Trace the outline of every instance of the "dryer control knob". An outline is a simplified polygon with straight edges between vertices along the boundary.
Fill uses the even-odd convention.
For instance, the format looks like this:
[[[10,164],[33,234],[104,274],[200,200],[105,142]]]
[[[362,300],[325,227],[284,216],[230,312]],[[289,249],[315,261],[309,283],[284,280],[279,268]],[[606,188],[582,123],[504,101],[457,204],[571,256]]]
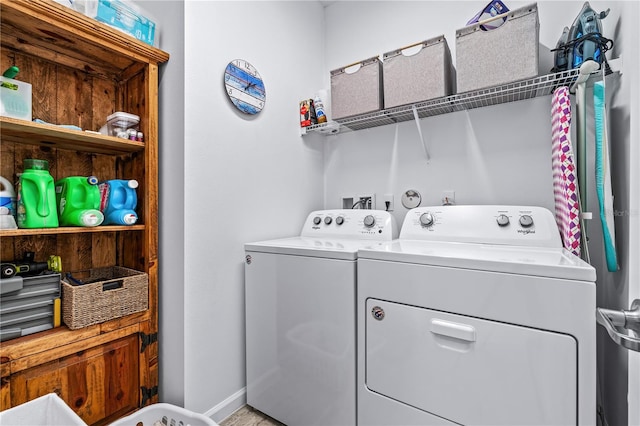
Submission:
[[[504,214],[500,214],[496,219],[497,223],[500,227],[503,227],[508,225],[510,221],[508,216]]]
[[[522,215],[519,220],[520,225],[523,227],[527,228],[532,226],[533,224],[533,218],[529,215]]]
[[[421,214],[419,221],[420,219],[420,224],[424,227],[428,227],[434,224],[434,218],[432,214],[428,212]]]
[[[315,216],[317,217],[314,217],[313,222],[315,225],[319,225],[322,221],[322,220],[319,216]]]
[[[336,225],[342,225],[344,222],[344,217],[340,216],[339,216],[335,218]]]
[[[326,218],[325,216],[324,222],[326,225],[330,225],[332,222],[332,218],[328,216]]]
[[[372,227],[375,225],[375,217],[372,215],[367,215],[364,219],[364,223],[365,227],[371,228]]]

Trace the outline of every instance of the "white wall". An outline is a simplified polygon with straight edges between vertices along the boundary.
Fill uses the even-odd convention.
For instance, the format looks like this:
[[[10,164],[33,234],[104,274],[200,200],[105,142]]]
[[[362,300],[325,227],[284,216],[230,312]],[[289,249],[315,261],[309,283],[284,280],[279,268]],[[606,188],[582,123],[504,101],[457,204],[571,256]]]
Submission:
[[[323,175],[323,139],[302,139],[299,135],[298,101],[313,95],[323,74],[322,7],[315,2],[186,1],[185,6],[185,106],[184,287],[185,407],[199,412],[216,411],[227,402],[232,406],[242,403],[245,383],[244,322],[244,242],[299,234],[303,222],[309,212],[322,207]],[[264,110],[258,116],[247,116],[237,111],[227,99],[223,84],[224,69],[229,62],[238,58],[246,59],[257,68],[265,82],[267,98]],[[223,410],[214,415],[214,419],[229,414]]]
[[[625,39],[629,41],[630,45],[627,49],[627,69],[636,71],[630,73],[628,86],[631,99],[630,110],[635,113],[630,114],[631,126],[630,140],[637,143],[630,144],[628,161],[630,166],[629,173],[630,190],[629,213],[630,227],[629,259],[640,259],[640,166],[640,145],[636,142],[640,139],[640,79],[640,31],[637,25],[626,25],[625,30]],[[629,402],[628,419],[628,425],[640,425],[640,352],[629,352],[629,392],[627,397]],[[640,299],[640,263],[632,260],[629,264],[629,302],[635,299]],[[629,22],[638,22],[640,18],[640,5],[637,1],[626,5],[625,16],[629,17]]]
[[[160,66],[159,105],[159,245],[159,384],[160,400],[183,406],[184,402],[185,384],[184,315],[185,311],[184,276],[184,258],[185,242],[184,237],[185,135],[184,109],[186,100],[184,96],[185,83],[184,74],[184,3],[180,1],[160,1],[138,0],[138,4],[160,25],[160,47],[170,54],[170,60]]]
[[[629,309],[633,299],[640,298],[640,270],[637,260],[640,256],[640,180],[638,174],[640,170],[640,153],[637,142],[640,135],[640,119],[638,99],[640,88],[640,35],[637,24],[640,19],[640,6],[638,2],[624,2],[619,25],[616,29],[616,39],[623,61],[624,73],[620,80],[620,87],[609,105],[612,119],[610,126],[612,141],[613,184],[618,188],[614,206],[616,213],[616,242],[621,270],[616,273],[601,273],[602,279],[599,290],[602,294],[598,304],[615,309]],[[610,424],[640,425],[640,354],[618,347],[601,329],[599,333],[599,345],[602,352],[601,369],[606,393],[603,398],[608,409]],[[628,370],[624,368],[628,362]]]
[[[533,204],[553,208],[553,199],[550,152],[550,98],[530,100],[434,117],[421,120],[422,130],[430,150],[431,159],[428,163],[423,153],[415,123],[411,122],[328,137],[325,167],[325,207],[339,207],[341,196],[373,191],[377,196],[392,192],[396,201],[394,214],[400,224],[407,210],[399,202],[401,194],[407,189],[417,189],[423,196],[422,205],[441,204],[443,191],[454,190],[457,202],[464,204]],[[442,34],[446,36],[454,64],[456,59],[455,34],[482,6],[479,2],[411,1],[378,2],[340,1],[326,7],[326,65],[329,70]],[[564,25],[569,25],[583,3],[539,1],[540,37],[540,73],[548,73],[554,56],[547,50],[555,45]],[[608,20],[616,22],[621,10],[613,10]],[[511,10],[531,2],[508,2]],[[596,11],[606,2],[591,2]],[[329,87],[328,72],[323,83]]]
[[[608,271],[605,260],[602,231],[597,195],[595,191],[595,173],[589,173],[588,211],[594,212],[594,220],[588,221],[587,228],[590,241],[591,262],[598,274],[597,299],[598,306],[615,309],[628,308],[629,246],[630,241],[629,224],[629,216],[621,213],[629,211],[629,192],[630,188],[629,173],[630,122],[629,89],[630,80],[635,71],[625,66],[624,73],[621,78],[607,85],[607,104],[610,115],[609,135],[611,142],[612,184],[614,188],[615,203],[614,208],[618,214],[615,219],[618,261],[622,270],[614,273]],[[601,391],[599,395],[605,415],[610,424],[627,424],[628,360],[628,351],[617,345],[611,340],[603,327],[597,328],[598,355],[598,378]],[[628,59],[624,53],[629,45],[623,30],[633,20],[623,12],[617,22],[609,22],[610,35],[615,39],[614,54],[623,56],[623,63]],[[595,167],[595,155],[594,130],[588,127],[589,168]],[[626,7],[624,3],[615,6],[619,9]],[[587,116],[592,116],[593,112],[590,108]]]
[[[430,148],[431,160],[427,162],[422,151],[415,123],[411,122],[330,136],[326,145],[325,178],[325,208],[338,207],[343,195],[369,193],[394,195],[397,221],[401,224],[407,210],[399,202],[400,195],[407,189],[417,189],[423,196],[422,205],[441,204],[443,190],[454,190],[457,204],[532,204],[554,209],[551,169],[551,146],[550,97],[535,99],[435,117],[421,120],[422,129]],[[630,253],[637,253],[638,234],[630,234],[630,229],[637,229],[638,213],[630,208],[630,196],[639,189],[631,176],[638,166],[637,157],[630,156],[630,117],[638,116],[637,108],[630,110],[631,85],[638,81],[637,60],[637,33],[624,28],[635,27],[638,20],[637,5],[632,2],[592,2],[591,6],[598,11],[611,8],[611,13],[603,22],[604,34],[616,40],[615,56],[626,54],[623,78],[608,87],[610,98],[613,177],[617,200],[615,207],[621,213],[617,219],[619,252],[622,270],[614,274],[607,272],[603,259],[599,219],[588,223],[591,240],[592,263],[598,271],[598,306],[616,309],[629,308]],[[326,62],[328,70],[442,34],[446,37],[455,63],[455,31],[485,3],[477,2],[412,1],[378,2],[340,2],[332,3],[326,10]],[[627,377],[627,352],[611,342],[600,329],[598,359],[604,405],[609,424],[627,424]],[[552,55],[548,49],[555,46],[563,27],[570,25],[582,7],[583,1],[538,1],[540,25],[540,73],[547,74],[552,65]],[[598,212],[592,179],[589,185],[590,211]],[[512,10],[529,2],[508,2]],[[323,83],[329,87],[328,76]]]
[[[161,265],[161,334],[160,355],[161,399],[201,412],[214,412],[217,420],[242,401],[244,385],[244,335],[243,242],[296,234],[305,215],[312,209],[338,207],[340,195],[360,192],[393,193],[396,197],[396,216],[400,222],[407,211],[400,206],[399,193],[412,187],[423,192],[423,205],[440,203],[441,190],[455,190],[458,203],[540,204],[552,208],[549,148],[549,99],[544,98],[424,119],[421,126],[431,149],[432,161],[425,162],[414,122],[326,137],[318,135],[298,136],[297,102],[322,87],[329,88],[329,70],[439,34],[446,34],[455,61],[455,31],[486,2],[399,2],[335,2],[323,10],[316,2],[268,2],[171,0],[152,2],[139,0],[161,24],[161,47],[173,55],[161,73],[161,160]],[[636,136],[623,133],[624,176],[618,178],[629,183],[623,208],[631,214],[623,229],[631,236],[623,242],[628,269],[638,250],[638,162],[637,137],[638,133],[637,56],[634,69],[626,68],[622,93],[614,103],[629,115]],[[266,109],[252,120],[232,110],[223,92],[222,73],[228,61],[243,57],[255,65],[265,79],[268,97]],[[638,6],[635,2],[591,2],[596,10],[612,7],[612,14],[604,21],[606,34],[615,30],[622,41],[618,49],[628,52],[637,44]],[[540,2],[541,46],[555,46],[561,28],[570,23],[583,2]],[[542,52],[541,72],[546,72],[552,63],[550,53]],[[621,298],[632,290],[624,284],[615,298],[623,309]],[[624,280],[638,280],[637,266]],[[628,92],[637,93],[629,110]],[[511,9],[529,3],[509,2]],[[623,63],[634,65],[632,54]],[[619,385],[608,393],[618,396]]]
[[[637,25],[625,25],[625,39],[629,41],[630,45],[627,49],[626,62],[626,68],[631,71],[628,78],[628,87],[631,98],[630,107],[631,129],[630,140],[635,142],[630,144],[628,161],[629,165],[629,233],[630,237],[629,250],[629,302],[635,299],[640,299],[640,263],[634,260],[640,259],[640,166],[640,147],[637,142],[640,138],[640,88],[640,31]],[[640,425],[640,352],[629,352],[629,393],[627,397],[629,404],[629,414],[628,425]],[[625,14],[629,22],[638,22],[640,18],[640,5],[637,1],[626,4]]]

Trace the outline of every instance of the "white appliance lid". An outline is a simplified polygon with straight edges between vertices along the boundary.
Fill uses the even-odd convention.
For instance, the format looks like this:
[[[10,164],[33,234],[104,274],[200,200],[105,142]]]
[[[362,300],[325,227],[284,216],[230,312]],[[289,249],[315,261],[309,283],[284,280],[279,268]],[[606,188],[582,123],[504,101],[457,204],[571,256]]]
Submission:
[[[399,237],[402,240],[415,240],[438,241],[540,247],[561,248],[562,244],[554,215],[548,209],[537,206],[470,205],[455,205],[451,206],[440,206],[420,207],[410,210],[405,216]]]
[[[458,268],[554,278],[595,282],[596,272],[592,266],[572,254],[563,248],[533,247],[485,244],[415,240],[404,240],[400,239],[368,248],[364,248],[359,251],[359,259],[369,259],[426,265]]]
[[[300,236],[324,239],[353,239],[366,240],[389,241],[398,237],[399,231],[394,217],[387,211],[363,209],[334,209],[330,210],[320,210],[311,212],[303,225]]]
[[[397,237],[399,231],[394,218],[389,212],[377,210],[357,209],[332,209],[312,211],[307,217],[303,225],[300,236],[244,244],[247,251],[317,257],[350,260],[355,260],[359,249],[390,241]]]
[[[247,243],[244,246],[246,252],[258,252],[280,254],[348,260],[356,260],[360,249],[377,246],[384,243],[380,241],[349,239],[327,238],[294,237],[290,238],[278,239],[259,242]]]

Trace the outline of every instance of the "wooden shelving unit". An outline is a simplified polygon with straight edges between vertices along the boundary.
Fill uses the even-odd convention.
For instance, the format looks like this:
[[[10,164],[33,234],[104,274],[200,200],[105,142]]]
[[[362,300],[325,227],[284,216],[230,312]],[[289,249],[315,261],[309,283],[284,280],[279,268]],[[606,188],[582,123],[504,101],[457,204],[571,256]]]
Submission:
[[[64,272],[111,266],[122,266],[146,272],[149,277],[149,307],[146,311],[76,330],[64,326],[2,342],[0,348],[0,411],[54,391],[89,424],[106,424],[150,402],[157,401],[158,367],[157,329],[158,265],[158,65],[169,60],[168,54],[50,0],[0,0],[1,37],[0,50],[0,69],[15,65],[21,69],[17,78],[33,85],[33,117],[49,123],[68,124],[80,127],[84,131],[0,117],[0,175],[14,181],[22,171],[24,158],[47,159],[53,178],[94,175],[101,179],[138,179],[138,224],[131,226],[102,226],[94,228],[67,227],[40,229],[0,230],[0,252],[3,260],[19,259],[28,251],[36,252],[36,260],[41,261],[52,254],[61,255]],[[140,129],[144,134],[144,143],[97,134],[109,114],[123,110],[141,116]]]

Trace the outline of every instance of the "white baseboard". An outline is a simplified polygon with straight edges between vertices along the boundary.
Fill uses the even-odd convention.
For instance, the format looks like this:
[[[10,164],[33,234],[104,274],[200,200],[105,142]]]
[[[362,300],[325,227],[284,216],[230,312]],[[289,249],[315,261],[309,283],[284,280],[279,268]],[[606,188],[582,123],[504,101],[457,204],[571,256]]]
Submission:
[[[209,417],[218,423],[225,419],[246,404],[246,387],[242,388],[215,406],[203,414]]]

